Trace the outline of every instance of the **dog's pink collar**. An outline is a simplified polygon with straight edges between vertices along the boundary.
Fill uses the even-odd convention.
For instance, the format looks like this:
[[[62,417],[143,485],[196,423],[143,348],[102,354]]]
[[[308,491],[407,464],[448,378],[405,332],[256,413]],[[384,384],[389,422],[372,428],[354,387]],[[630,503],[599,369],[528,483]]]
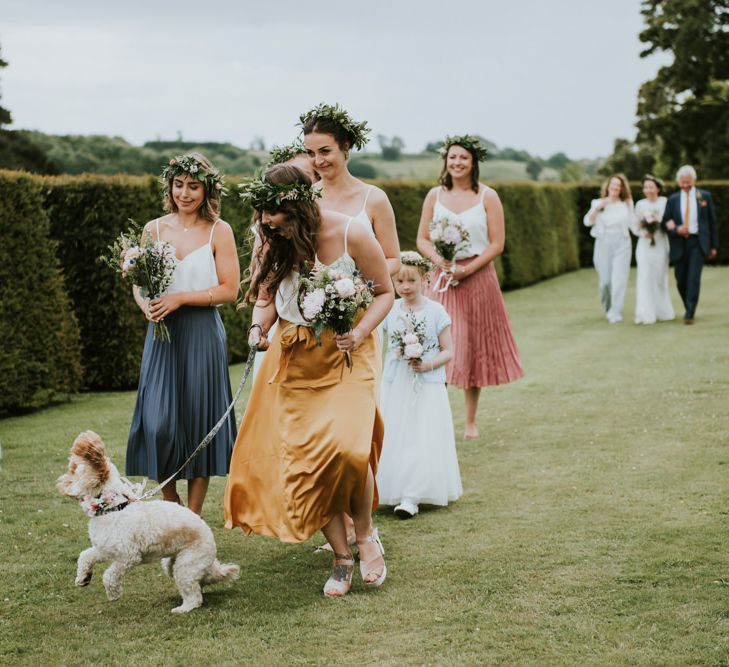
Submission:
[[[106,492],[96,496],[86,495],[80,503],[82,510],[90,517],[95,517],[104,515],[111,512],[121,511],[127,507],[130,503],[135,501],[138,498],[128,496],[125,494],[114,492]]]

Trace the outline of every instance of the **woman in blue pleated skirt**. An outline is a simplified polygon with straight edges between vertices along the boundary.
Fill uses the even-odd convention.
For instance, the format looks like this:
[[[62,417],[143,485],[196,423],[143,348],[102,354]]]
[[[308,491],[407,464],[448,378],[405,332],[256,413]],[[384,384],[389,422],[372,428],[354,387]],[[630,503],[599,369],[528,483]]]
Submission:
[[[144,231],[155,240],[170,243],[175,249],[175,267],[171,285],[161,297],[150,300],[142,297],[136,286],[134,291],[135,300],[149,321],[141,367],[138,393],[127,446],[126,475],[143,475],[161,482],[177,470],[222,416],[232,399],[228,370],[226,334],[216,306],[236,300],[241,278],[235,241],[230,225],[219,218],[221,196],[224,192],[222,177],[202,154],[192,153],[171,159],[162,174],[166,215],[147,224]],[[226,476],[236,432],[235,416],[232,410],[215,437],[162,491],[165,500],[182,503],[175,484],[177,479],[188,479],[188,505],[194,512],[201,512],[210,476]],[[164,320],[170,334],[169,343],[153,336],[153,323]]]

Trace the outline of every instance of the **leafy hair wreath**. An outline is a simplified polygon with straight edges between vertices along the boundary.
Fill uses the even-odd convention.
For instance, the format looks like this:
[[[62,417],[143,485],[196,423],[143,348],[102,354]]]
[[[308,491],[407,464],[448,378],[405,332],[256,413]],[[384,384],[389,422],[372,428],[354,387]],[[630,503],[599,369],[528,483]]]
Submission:
[[[168,164],[163,169],[161,173],[161,179],[166,182],[173,178],[178,176],[187,175],[203,183],[207,193],[218,192],[221,196],[227,195],[227,191],[224,185],[224,176],[217,170],[208,170],[197,160],[193,157],[188,155],[180,155],[170,159]]]
[[[432,266],[431,262],[426,258],[414,251],[404,251],[400,253],[401,264],[414,267],[427,273],[427,272],[431,270]]]
[[[239,195],[242,200],[248,202],[254,209],[259,210],[276,211],[286,201],[307,201],[311,202],[322,196],[320,190],[308,185],[301,183],[275,184],[265,180],[265,175],[260,175],[243,183],[238,186],[240,191]]]
[[[284,163],[301,154],[306,154],[307,150],[301,139],[297,138],[292,142],[284,146],[275,146],[271,148],[268,167]]]
[[[441,157],[446,157],[448,151],[451,146],[456,145],[461,146],[476,156],[478,162],[485,161],[488,153],[486,148],[482,146],[478,137],[466,134],[464,135],[446,136],[440,151]]]
[[[307,112],[301,115],[299,125],[304,126],[313,119],[325,118],[330,120],[342,127],[351,137],[353,147],[360,151],[367,144],[369,140],[366,135],[372,130],[367,127],[367,121],[358,122],[354,121],[347,111],[342,108],[339,104],[329,105],[321,102],[320,104]]]

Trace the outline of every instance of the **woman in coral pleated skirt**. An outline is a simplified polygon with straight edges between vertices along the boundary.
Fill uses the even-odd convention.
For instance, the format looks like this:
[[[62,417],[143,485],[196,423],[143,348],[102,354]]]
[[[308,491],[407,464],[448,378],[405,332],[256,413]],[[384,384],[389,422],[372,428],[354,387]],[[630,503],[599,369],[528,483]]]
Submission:
[[[497,192],[479,182],[479,160],[485,159],[486,151],[475,136],[465,135],[447,138],[443,148],[444,162],[439,185],[431,190],[424,201],[417,239],[418,249],[436,265],[428,296],[441,303],[452,318],[453,359],[446,367],[446,382],[464,390],[466,412],[464,439],[478,438],[479,432],[476,420],[478,403],[482,387],[508,383],[521,378],[524,374],[493,262],[503,251],[505,238],[503,209]],[[453,238],[458,249],[453,261],[446,260],[438,250],[445,240],[433,234],[434,222],[453,222],[466,232],[462,241]]]

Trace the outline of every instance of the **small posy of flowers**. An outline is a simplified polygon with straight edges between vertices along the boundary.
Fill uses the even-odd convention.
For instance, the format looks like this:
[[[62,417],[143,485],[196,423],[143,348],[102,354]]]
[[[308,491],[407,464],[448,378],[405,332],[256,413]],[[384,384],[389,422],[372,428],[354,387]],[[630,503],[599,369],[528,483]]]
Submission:
[[[130,502],[131,498],[117,492],[109,491],[97,496],[85,495],[80,504],[83,511],[90,517],[94,517],[102,514],[122,504]]]
[[[656,214],[648,210],[640,221],[640,228],[644,230],[650,239],[650,245],[655,246],[655,234],[660,226],[660,221]]]
[[[463,224],[456,219],[444,215],[433,220],[430,225],[430,239],[437,252],[447,261],[451,262],[451,273],[456,271],[456,256],[459,252],[467,250],[469,246],[470,236],[468,231]],[[458,285],[458,281],[453,279],[452,275],[448,276],[443,287],[439,288],[440,282],[444,279],[445,275],[442,271],[438,276],[433,286],[433,291],[445,292],[449,287]]]
[[[417,318],[414,313],[407,312],[401,314],[400,320],[403,322],[403,327],[395,329],[390,336],[390,344],[394,346],[394,352],[395,356],[408,362],[423,360],[423,356],[432,346],[428,343],[425,325],[425,320]]]
[[[467,229],[457,220],[447,216],[443,216],[433,220],[430,226],[430,239],[439,254],[448,261],[454,261],[457,254],[462,251],[468,249],[470,237]]]
[[[316,336],[317,343],[321,345],[321,335],[325,328],[337,335],[343,335],[351,331],[355,319],[359,311],[368,307],[373,302],[374,282],[363,279],[357,270],[352,274],[328,267],[322,267],[310,273],[308,277],[302,279],[302,289],[300,299],[301,312],[305,320],[309,322]],[[351,355],[346,351],[345,358],[346,365],[351,369],[352,365]]]
[[[174,247],[166,242],[153,240],[151,235],[143,232],[138,224],[131,220],[132,225],[127,232],[123,232],[108,249],[108,253],[100,259],[109,266],[122,277],[138,287],[142,297],[152,299],[164,294],[172,281],[177,262]],[[171,341],[169,331],[165,323],[163,321],[154,323],[154,338],[167,342]]]

